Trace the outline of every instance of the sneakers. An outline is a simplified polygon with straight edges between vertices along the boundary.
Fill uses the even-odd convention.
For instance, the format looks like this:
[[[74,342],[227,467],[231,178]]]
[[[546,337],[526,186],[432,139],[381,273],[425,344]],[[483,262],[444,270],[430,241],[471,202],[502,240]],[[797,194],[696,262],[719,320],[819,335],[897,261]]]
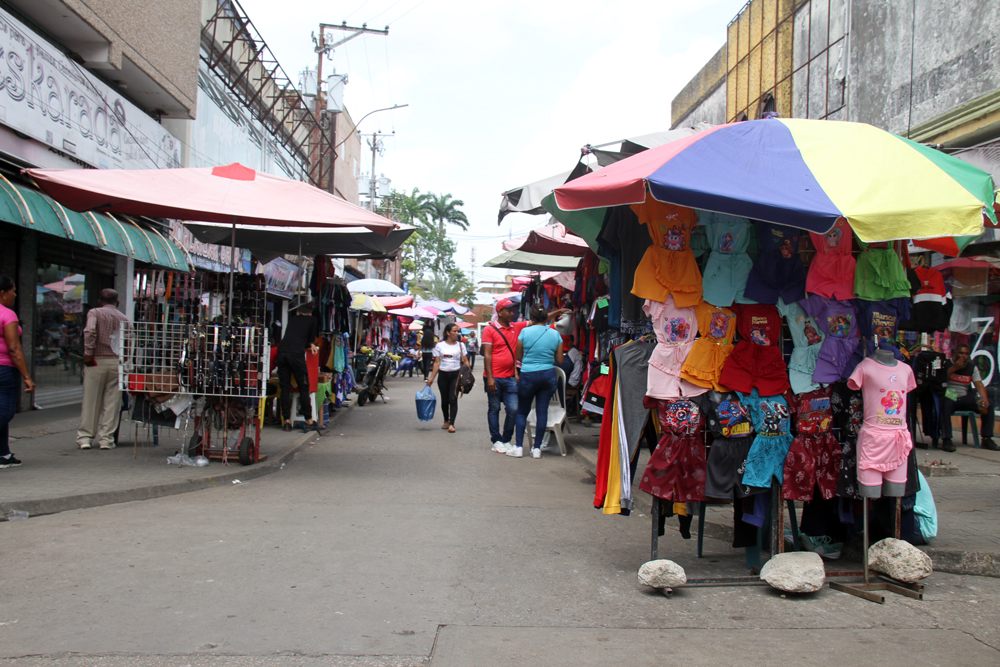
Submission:
[[[80,443],[79,445],[79,449],[84,450],[88,450],[92,448],[92,447],[91,443]]]
[[[550,440],[552,433],[551,431],[546,431],[543,436],[541,446],[541,450],[550,450]]]
[[[941,441],[940,447],[943,451],[948,452],[956,452],[956,447],[951,438],[946,438]]]
[[[843,544],[833,542],[829,536],[809,536],[804,534],[800,534],[800,540],[802,545],[805,550],[812,551],[818,554],[825,559],[834,560],[840,558]]]
[[[533,448],[531,451],[531,456],[533,459],[537,459],[541,458],[541,450],[538,448]]]
[[[101,444],[99,448],[102,450],[110,450],[115,448],[115,445],[112,443],[109,443],[105,444]]]
[[[990,438],[983,438],[981,442],[981,447],[988,450],[995,451],[1000,451],[1000,447]]]
[[[511,447],[509,443],[504,443],[498,440],[499,441],[494,442],[491,451],[499,453],[506,453]]]
[[[15,467],[22,465],[22,462],[16,458],[12,453],[5,458],[0,458],[0,469],[10,468]]]
[[[515,447],[517,446],[511,448],[505,452],[506,456],[514,457],[519,458],[523,457],[523,451],[522,447]]]
[[[283,432],[291,432],[293,429],[292,425],[290,421],[286,421],[283,427]]]

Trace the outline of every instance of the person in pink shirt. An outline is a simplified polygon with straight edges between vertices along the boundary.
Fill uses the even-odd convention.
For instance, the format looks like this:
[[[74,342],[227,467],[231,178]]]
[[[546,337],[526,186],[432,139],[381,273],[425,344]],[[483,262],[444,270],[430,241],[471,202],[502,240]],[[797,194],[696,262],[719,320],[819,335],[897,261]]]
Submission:
[[[2,332],[0,339],[0,469],[16,467],[21,465],[21,461],[14,457],[9,448],[9,424],[15,415],[21,378],[25,383],[25,392],[34,392],[35,386],[28,369],[20,341],[22,331],[16,313],[11,309],[16,301],[16,290],[14,282],[8,276],[0,276],[0,328]]]

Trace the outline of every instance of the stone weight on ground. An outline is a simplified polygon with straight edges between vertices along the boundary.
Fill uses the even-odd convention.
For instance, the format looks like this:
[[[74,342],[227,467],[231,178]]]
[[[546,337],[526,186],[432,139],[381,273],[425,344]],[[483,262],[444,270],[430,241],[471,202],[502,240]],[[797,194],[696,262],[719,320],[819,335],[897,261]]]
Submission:
[[[687,580],[686,574],[683,568],[675,562],[664,559],[645,562],[638,571],[638,577],[640,584],[656,588],[671,588],[684,585]]]
[[[913,583],[925,578],[932,573],[932,560],[927,554],[905,541],[892,538],[886,538],[870,546],[868,553],[869,568],[902,582]]]
[[[760,578],[774,588],[787,592],[800,593],[806,593],[818,591],[823,586],[825,579],[825,570],[822,559],[818,554],[811,552],[792,552],[779,554],[770,559],[761,569]]]

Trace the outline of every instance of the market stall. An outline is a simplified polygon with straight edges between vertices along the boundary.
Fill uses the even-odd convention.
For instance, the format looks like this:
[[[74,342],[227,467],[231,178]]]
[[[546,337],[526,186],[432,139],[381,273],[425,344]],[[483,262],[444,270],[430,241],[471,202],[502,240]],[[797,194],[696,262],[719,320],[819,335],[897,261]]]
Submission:
[[[973,237],[982,233],[984,220],[994,224],[994,185],[988,174],[933,150],[862,124],[772,119],[715,127],[651,149],[555,188],[547,208],[573,232],[592,236],[598,252],[585,255],[576,271],[572,304],[590,332],[578,335],[588,359],[584,406],[602,419],[595,505],[607,514],[628,514],[634,503],[634,484],[654,498],[653,555],[664,517],[678,515],[685,535],[696,512],[703,523],[707,502],[733,502],[734,546],[748,548],[748,564],[759,566],[761,546],[781,554],[785,506],[792,512],[793,543],[832,557],[833,537],[868,531],[868,508],[879,496],[897,501],[873,505],[888,514],[893,533],[900,535],[904,507],[919,490],[909,416],[915,412],[919,357],[938,354],[950,321],[944,312],[949,289],[927,253],[923,266],[912,260],[905,241]],[[795,502],[803,503],[808,532],[798,533]],[[643,471],[636,468],[643,445],[652,453]]]

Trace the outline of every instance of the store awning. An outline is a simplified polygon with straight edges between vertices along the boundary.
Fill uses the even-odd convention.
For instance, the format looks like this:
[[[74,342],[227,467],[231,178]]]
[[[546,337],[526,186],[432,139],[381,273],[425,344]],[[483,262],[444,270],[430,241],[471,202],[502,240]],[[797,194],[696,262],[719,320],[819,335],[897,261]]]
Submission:
[[[575,270],[580,261],[580,257],[572,257],[545,255],[516,250],[505,252],[484,263],[484,267],[488,267],[535,271],[547,270],[556,271]]]
[[[174,270],[186,272],[190,270],[184,252],[157,231],[143,227],[130,218],[96,213],[79,213],[65,208],[46,195],[31,188],[19,185],[0,177],[0,220],[42,233],[60,237],[95,247],[114,254],[130,257],[138,261]]]

